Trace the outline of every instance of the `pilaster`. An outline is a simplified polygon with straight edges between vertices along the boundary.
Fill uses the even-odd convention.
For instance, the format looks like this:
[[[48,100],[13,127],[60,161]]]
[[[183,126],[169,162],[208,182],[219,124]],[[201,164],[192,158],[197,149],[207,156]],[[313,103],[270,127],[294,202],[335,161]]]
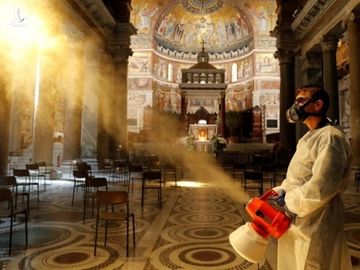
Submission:
[[[350,81],[350,97],[351,95],[350,104],[351,126],[351,136],[352,154],[352,158],[353,168],[360,169],[360,108],[358,104],[360,97],[360,50],[359,52],[360,44],[360,16],[359,12],[354,12],[350,14],[348,19],[344,22],[348,30],[349,50]]]
[[[321,42],[321,45],[323,57],[323,85],[324,89],[328,92],[329,96],[330,104],[327,114],[331,119],[338,122],[339,120],[339,108],[338,85],[337,76],[336,57],[336,53],[338,38],[334,36],[324,36]]]

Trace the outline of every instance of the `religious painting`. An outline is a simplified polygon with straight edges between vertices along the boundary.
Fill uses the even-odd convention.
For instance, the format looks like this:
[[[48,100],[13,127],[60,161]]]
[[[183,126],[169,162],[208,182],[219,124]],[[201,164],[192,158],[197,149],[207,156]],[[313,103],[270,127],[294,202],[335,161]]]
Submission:
[[[243,111],[249,109],[253,107],[253,82],[249,82],[245,84],[241,84],[228,90],[226,94],[225,101],[226,111]]]
[[[261,80],[260,85],[260,89],[280,89],[280,82],[279,80],[273,81],[275,80]]]
[[[159,90],[154,92],[154,106],[161,111],[171,111],[171,92],[167,90]]]
[[[151,89],[151,79],[149,78],[128,78],[128,89],[129,91],[140,90],[147,90]]]
[[[132,1],[132,7],[133,9],[131,13],[131,22],[137,29],[137,34],[149,34],[154,22],[155,22],[154,18],[156,18],[156,14],[159,10],[159,5],[158,0],[134,0],[136,1]]]
[[[143,57],[137,56],[133,56],[129,58],[128,70],[129,74],[138,73],[149,73],[150,71],[150,61],[148,56]]]
[[[276,1],[248,0],[244,4],[244,5],[252,16],[251,18],[252,24],[255,28],[253,33],[260,34],[269,34],[269,31],[275,27],[276,23]]]
[[[159,78],[167,80],[168,70],[168,61],[166,61],[156,56],[154,56],[153,61],[153,75],[154,75]]]
[[[251,28],[247,22],[246,16],[238,9],[225,3],[217,10],[204,16],[203,14],[196,14],[186,11],[180,3],[173,7],[159,19],[156,29],[156,39],[162,44],[168,43],[173,45],[166,47],[182,48],[186,51],[198,51],[200,48],[200,43],[203,39],[206,45],[214,50],[223,51],[230,47],[245,41],[250,42]]]
[[[279,64],[277,59],[275,59],[274,55],[271,53],[266,53],[268,54],[261,53],[263,54],[256,54],[256,61],[255,65],[256,69],[256,73],[279,73]]]
[[[238,71],[237,77],[239,81],[246,79],[252,76],[253,76],[253,61],[252,57],[248,57],[244,59],[240,61],[239,61],[237,65]]]

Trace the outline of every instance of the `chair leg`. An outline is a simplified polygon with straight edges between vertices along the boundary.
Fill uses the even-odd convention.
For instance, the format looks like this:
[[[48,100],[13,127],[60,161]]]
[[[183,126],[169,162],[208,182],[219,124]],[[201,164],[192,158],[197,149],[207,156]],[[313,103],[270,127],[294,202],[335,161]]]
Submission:
[[[83,224],[85,224],[86,214],[86,209],[87,201],[86,196],[84,193],[83,206]]]
[[[13,216],[11,216],[10,219],[10,230],[9,245],[9,256],[11,255],[12,239],[13,222]]]
[[[133,229],[132,227],[133,231],[133,247],[135,251],[136,242],[135,244],[135,218],[133,213],[132,215],[132,221]]]
[[[74,178],[74,183],[72,197],[72,207],[74,204],[74,199],[75,191],[76,181]]]
[[[144,191],[144,180],[142,180],[142,189],[141,194],[142,192],[141,199],[141,206],[143,210],[144,202],[144,194],[145,196]]]
[[[28,214],[29,213],[25,212],[25,245],[26,249],[28,245]]]
[[[108,226],[108,222],[106,219],[105,224],[105,238],[104,245],[106,248],[107,242],[107,234]]]
[[[94,252],[94,256],[96,256],[97,243],[98,237],[98,226],[99,220],[97,216],[96,222],[96,226],[95,237]]]
[[[129,254],[129,215],[126,220],[126,255],[128,258]]]

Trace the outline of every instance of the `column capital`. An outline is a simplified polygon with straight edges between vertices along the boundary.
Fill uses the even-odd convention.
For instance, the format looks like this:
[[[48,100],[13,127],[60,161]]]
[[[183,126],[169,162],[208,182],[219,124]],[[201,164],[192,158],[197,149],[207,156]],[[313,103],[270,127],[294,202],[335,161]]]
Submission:
[[[321,47],[323,52],[336,51],[338,44],[339,38],[334,36],[324,36],[320,43]]]
[[[342,22],[341,26],[345,29],[347,28],[348,23],[360,23],[360,11],[356,10],[355,10],[351,12]]]
[[[283,49],[279,49],[274,53],[274,57],[278,59],[279,59],[280,64],[290,64],[294,63],[295,55],[294,51],[290,50]]]
[[[132,51],[130,47],[130,36],[136,34],[136,28],[130,23],[117,23],[113,28],[112,34],[107,42],[107,50],[112,56],[115,62],[123,63],[127,63],[128,57],[132,55]]]

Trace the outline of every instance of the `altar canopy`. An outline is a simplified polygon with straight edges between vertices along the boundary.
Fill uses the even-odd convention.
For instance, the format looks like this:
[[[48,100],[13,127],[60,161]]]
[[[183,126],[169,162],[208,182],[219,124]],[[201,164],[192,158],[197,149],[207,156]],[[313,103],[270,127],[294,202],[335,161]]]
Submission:
[[[209,63],[209,55],[205,50],[203,40],[202,45],[202,50],[198,54],[198,63],[188,69],[182,69],[182,82],[178,85],[182,92],[181,93],[181,118],[190,134],[194,135],[197,140],[205,141],[211,139],[212,136],[218,134],[223,135],[224,131],[225,101],[225,90],[227,86],[225,82],[225,69],[218,69]],[[199,113],[202,119],[206,119],[209,124],[203,125],[201,129],[197,126]],[[216,126],[216,122],[222,124],[218,127]]]

